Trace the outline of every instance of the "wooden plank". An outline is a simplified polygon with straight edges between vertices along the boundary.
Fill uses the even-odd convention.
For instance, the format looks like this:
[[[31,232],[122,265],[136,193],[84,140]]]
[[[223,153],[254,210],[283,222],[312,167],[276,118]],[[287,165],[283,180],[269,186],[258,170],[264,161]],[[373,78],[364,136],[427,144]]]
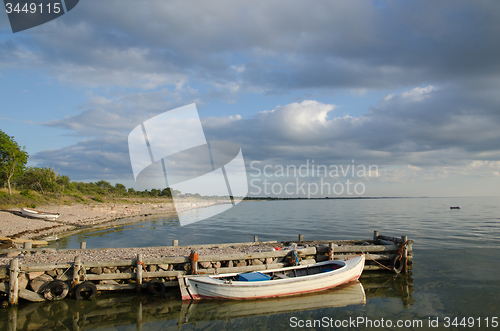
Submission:
[[[129,266],[133,266],[136,264],[135,260],[131,259],[127,259],[125,260],[118,260],[98,261],[84,261],[83,264],[86,268],[101,267],[110,267]]]
[[[33,240],[29,239],[13,238],[6,237],[0,236],[0,241],[11,241],[16,243],[20,243],[31,242],[33,246],[34,245],[48,245],[48,242],[43,240]]]
[[[90,267],[110,267],[129,266],[133,266],[137,263],[132,259],[128,259],[126,260],[119,260],[97,261],[92,261],[84,262],[85,267],[89,268]],[[174,264],[185,263],[189,262],[189,258],[184,256],[177,257],[169,257],[149,259],[144,259],[143,261],[146,265],[153,264]]]
[[[102,291],[119,290],[132,290],[136,288],[136,285],[134,284],[97,284],[96,287],[98,291]]]
[[[183,301],[192,299],[191,295],[190,295],[186,285],[185,283],[185,279],[181,277],[178,282],[181,294],[181,298]]]
[[[56,269],[61,268],[61,269],[65,269],[69,268],[73,266],[73,263],[49,264],[45,263],[41,264],[29,263],[31,264],[24,264],[20,266],[21,271],[31,272],[40,271],[44,271]]]
[[[182,248],[189,249],[205,249],[216,248],[233,247],[248,246],[271,245],[277,244],[277,241],[264,241],[262,242],[257,242],[231,243],[211,244],[193,245],[177,246],[174,248],[184,249]],[[172,249],[174,246],[156,246],[154,247],[148,247],[154,249]],[[95,249],[86,249],[95,252],[101,250],[106,250],[110,248],[97,248]],[[75,251],[75,249],[60,249],[59,252],[70,252]],[[144,247],[137,247],[128,249],[132,250],[137,250],[144,249]]]
[[[367,245],[363,246],[359,245],[360,246],[340,246],[334,247],[335,251],[335,254],[339,253],[350,252],[359,252],[357,253],[366,252],[378,252],[391,251],[395,251],[399,250],[399,245]],[[329,249],[329,246],[318,246],[317,249],[318,253],[328,253]]]
[[[398,254],[367,254],[369,255],[365,258],[367,262],[371,260],[372,259],[378,261],[385,261],[394,259],[397,255]],[[337,260],[343,260],[347,258],[358,256],[360,254],[335,254],[334,259]],[[326,261],[330,258],[329,257],[325,255],[323,256],[318,256],[317,261],[320,262]]]
[[[225,261],[230,260],[246,260],[251,259],[270,258],[283,257],[288,255],[292,251],[288,250],[281,250],[277,251],[263,252],[243,253],[229,254],[207,255],[199,256],[199,261],[202,262]],[[315,255],[317,252],[316,247],[309,247],[305,248],[299,249],[296,250],[299,256],[310,255]]]
[[[132,279],[136,279],[136,273],[127,272],[129,273],[114,273],[106,274],[104,273],[100,275],[87,273],[87,280],[109,280]],[[142,276],[143,279],[149,277],[149,278],[172,277],[176,277],[179,273],[186,274],[186,271],[157,271],[155,272],[148,272],[147,275],[144,272]]]

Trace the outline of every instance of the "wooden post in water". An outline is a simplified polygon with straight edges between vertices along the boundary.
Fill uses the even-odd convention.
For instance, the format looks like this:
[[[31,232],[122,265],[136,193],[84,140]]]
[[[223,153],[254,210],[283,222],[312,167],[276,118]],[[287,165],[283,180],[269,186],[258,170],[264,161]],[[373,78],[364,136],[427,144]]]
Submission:
[[[331,242],[329,244],[329,260],[334,260],[334,244],[335,243]]]
[[[73,281],[73,287],[76,287],[79,283],[79,278],[80,280],[79,274],[82,264],[81,258],[80,256],[76,256],[74,260],[73,271],[73,278],[72,283]]]
[[[373,240],[376,241],[378,240],[379,232],[378,231],[374,231],[374,233]]]
[[[19,269],[19,262],[18,258],[15,258],[10,261],[10,271],[9,278],[10,276],[9,285],[9,304],[12,305],[17,305],[18,303],[19,290],[18,275],[20,270]]]
[[[303,235],[301,234],[299,234],[298,241],[301,242],[303,241]]]
[[[142,279],[142,272],[143,268],[142,263],[143,256],[142,254],[138,254],[137,257],[136,270],[137,268],[136,277],[136,291],[139,292],[141,291]]]
[[[192,249],[190,256],[189,255],[189,259],[191,262],[191,274],[195,275],[198,274],[198,267],[199,255],[197,251],[193,250]]]
[[[80,249],[86,249],[86,242],[81,242],[80,245]]]
[[[172,245],[173,246],[178,246],[178,240],[173,240]]]
[[[258,241],[258,236],[254,236],[254,242],[257,243]]]
[[[25,249],[32,249],[32,242],[30,241],[26,241],[28,242],[24,242],[23,247]]]
[[[8,330],[11,331],[17,331],[17,307],[9,307],[8,316]]]
[[[143,302],[139,302],[139,304],[137,312],[137,322],[136,327],[137,325],[137,331],[141,331],[143,330],[142,326],[143,322],[142,303]]]
[[[402,257],[404,265],[403,267],[403,271],[405,274],[408,270],[408,265],[407,261],[408,253],[407,245],[408,237],[406,236],[401,236],[402,243],[400,244],[403,245],[403,252]]]
[[[73,318],[72,323],[73,321],[72,325],[73,325],[72,331],[80,331],[79,324],[78,326],[79,318],[79,312],[75,312],[74,314],[73,312]]]

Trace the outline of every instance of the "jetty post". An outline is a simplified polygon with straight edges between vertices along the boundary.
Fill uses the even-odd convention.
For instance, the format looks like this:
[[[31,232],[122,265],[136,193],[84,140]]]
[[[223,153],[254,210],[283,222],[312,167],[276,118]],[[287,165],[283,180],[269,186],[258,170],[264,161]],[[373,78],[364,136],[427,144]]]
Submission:
[[[76,287],[79,283],[79,274],[82,264],[81,256],[75,256],[73,268],[73,279],[72,277],[73,286]]]
[[[191,263],[191,274],[195,275],[198,274],[198,267],[199,255],[197,251],[196,250],[192,250],[190,255],[189,258],[189,259]]]
[[[19,287],[18,275],[19,273],[19,262],[18,258],[13,258],[10,263],[9,284],[9,296],[8,300],[10,305],[18,305]]]
[[[408,269],[408,247],[407,249],[408,243],[408,237],[406,236],[401,236],[402,254],[402,259],[404,264],[403,267],[403,272],[406,273]]]
[[[136,291],[139,292],[141,291],[142,280],[143,262],[142,263],[143,258],[143,254],[139,254],[137,255],[136,268]]]
[[[334,260],[334,244],[335,243],[331,242],[329,244],[329,260]]]

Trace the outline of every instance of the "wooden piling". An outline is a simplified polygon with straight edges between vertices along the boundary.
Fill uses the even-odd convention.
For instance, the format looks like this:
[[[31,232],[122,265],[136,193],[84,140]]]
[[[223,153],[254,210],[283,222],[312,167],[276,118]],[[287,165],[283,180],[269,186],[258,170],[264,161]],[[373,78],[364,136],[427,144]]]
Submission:
[[[301,234],[299,234],[298,239],[299,242],[302,242],[303,240],[303,235]]]
[[[20,270],[19,269],[19,262],[18,258],[13,258],[10,263],[9,284],[9,304],[12,305],[17,305],[18,303],[19,288],[18,275]]]
[[[331,242],[329,244],[329,260],[334,260],[334,244],[335,243]]]
[[[8,313],[8,330],[11,331],[17,331],[17,307],[10,307]]]
[[[172,245],[173,246],[178,246],[178,240],[173,240]]]
[[[80,314],[79,312],[74,312],[72,322],[72,327],[73,325],[72,331],[80,331],[79,325],[78,325]]]
[[[403,267],[403,273],[406,273],[408,270],[408,254],[407,243],[408,239],[407,236],[401,236],[401,245],[403,245],[402,259],[404,264]]]
[[[142,266],[143,255],[142,254],[138,254],[137,257],[136,270],[137,268],[136,275],[136,291],[139,292],[141,291],[142,279],[143,264]]]
[[[86,242],[81,242],[80,245],[80,249],[86,249]]]
[[[254,236],[254,242],[257,243],[258,241],[258,236]]]
[[[142,306],[142,302],[140,302],[137,310],[136,323],[137,331],[141,331],[144,329],[142,328],[143,322],[143,317]]]
[[[379,232],[378,231],[374,231],[374,233],[373,240],[376,241],[378,240]]]
[[[191,274],[195,275],[198,274],[198,267],[199,255],[197,251],[193,250],[192,250],[190,255],[189,258],[191,262]]]
[[[23,243],[23,248],[26,249],[32,249],[32,243],[31,241],[27,241]]]
[[[80,256],[76,256],[74,260],[73,269],[73,275],[72,279],[73,287],[76,287],[79,283],[80,277],[79,273],[82,265],[81,257]]]

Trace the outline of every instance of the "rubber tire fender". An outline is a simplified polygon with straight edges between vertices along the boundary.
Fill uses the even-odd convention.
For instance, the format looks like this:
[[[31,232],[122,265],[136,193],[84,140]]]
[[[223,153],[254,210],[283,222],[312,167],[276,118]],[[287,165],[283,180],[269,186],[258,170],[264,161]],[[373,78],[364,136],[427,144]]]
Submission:
[[[49,301],[55,301],[64,299],[67,295],[69,291],[69,287],[67,283],[60,280],[54,280],[49,283],[46,287],[43,292],[44,298]]]
[[[157,279],[151,279],[147,284],[147,288],[150,293],[155,295],[162,294],[164,293],[166,289],[165,285],[161,280]]]
[[[397,255],[391,262],[391,270],[396,273],[398,274],[402,272],[404,268],[405,262],[405,258],[402,258],[404,257]]]
[[[95,284],[90,281],[86,281],[82,283],[77,285],[74,293],[77,300],[87,299],[91,299],[95,297],[97,293],[97,288]],[[87,293],[91,293],[89,294],[87,296]],[[83,295],[81,294],[86,293]]]

